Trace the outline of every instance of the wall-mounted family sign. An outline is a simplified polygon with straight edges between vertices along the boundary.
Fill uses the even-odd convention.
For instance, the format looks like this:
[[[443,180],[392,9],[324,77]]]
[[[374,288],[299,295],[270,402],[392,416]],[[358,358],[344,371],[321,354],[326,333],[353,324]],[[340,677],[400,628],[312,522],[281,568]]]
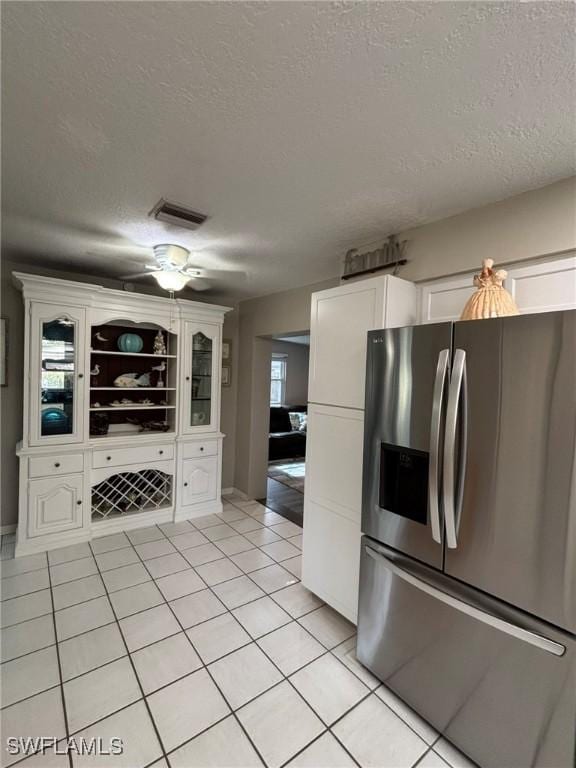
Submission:
[[[397,268],[408,262],[404,257],[407,241],[399,241],[397,235],[390,235],[380,248],[367,252],[360,253],[357,249],[350,249],[346,254],[344,258],[344,266],[342,279],[349,279],[356,276],[373,272],[386,268],[393,267]]]

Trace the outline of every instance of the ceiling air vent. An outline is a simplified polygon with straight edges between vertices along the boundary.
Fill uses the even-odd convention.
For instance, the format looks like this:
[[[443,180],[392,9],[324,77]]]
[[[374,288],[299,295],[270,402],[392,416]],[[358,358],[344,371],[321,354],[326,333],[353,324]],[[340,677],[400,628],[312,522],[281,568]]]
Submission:
[[[154,207],[149,215],[160,221],[163,221],[174,225],[194,230],[203,224],[208,218],[206,215],[196,212],[180,204],[171,202],[161,199]]]

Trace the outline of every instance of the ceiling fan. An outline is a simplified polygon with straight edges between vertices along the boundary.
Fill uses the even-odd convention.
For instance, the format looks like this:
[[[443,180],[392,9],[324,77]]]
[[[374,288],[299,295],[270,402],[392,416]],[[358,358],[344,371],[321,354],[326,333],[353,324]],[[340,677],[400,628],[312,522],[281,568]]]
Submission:
[[[193,290],[202,291],[207,290],[212,287],[211,279],[217,279],[232,275],[237,279],[245,274],[241,272],[218,270],[210,270],[194,266],[190,259],[191,253],[184,247],[172,244],[160,244],[153,247],[154,258],[156,263],[143,265],[146,271],[123,276],[119,279],[127,281],[150,275],[155,278],[160,287],[171,292],[182,290],[188,284]]]

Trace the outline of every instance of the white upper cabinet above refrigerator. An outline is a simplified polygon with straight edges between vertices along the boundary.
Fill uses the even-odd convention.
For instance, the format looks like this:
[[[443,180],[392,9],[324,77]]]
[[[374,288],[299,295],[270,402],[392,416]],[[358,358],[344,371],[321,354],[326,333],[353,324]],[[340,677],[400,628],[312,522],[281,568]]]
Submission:
[[[396,277],[386,275],[341,285],[335,288],[313,294],[311,312],[311,335],[309,393],[309,402],[350,408],[363,409],[366,355],[366,334],[368,330],[412,324],[416,321],[416,287],[411,283]]]
[[[511,293],[516,302],[521,314],[529,314],[570,309],[576,308],[576,255],[567,255],[562,257],[535,262],[517,263],[506,267],[508,274],[503,286]],[[435,323],[459,320],[466,301],[475,291],[473,280],[476,270],[467,273],[433,280],[422,283],[418,286],[419,296],[419,323]]]

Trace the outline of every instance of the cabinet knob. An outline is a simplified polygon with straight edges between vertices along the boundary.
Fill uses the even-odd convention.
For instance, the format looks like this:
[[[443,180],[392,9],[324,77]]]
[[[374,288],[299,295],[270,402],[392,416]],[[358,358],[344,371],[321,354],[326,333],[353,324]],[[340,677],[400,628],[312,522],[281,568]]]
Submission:
[[[83,373],[79,373],[78,376],[79,379],[81,379],[85,376],[84,375]]]
[[[190,381],[190,376],[186,376],[186,381]]]
[[[61,466],[60,463],[61,462],[55,462],[54,466],[57,468]]]
[[[106,459],[108,461],[110,461],[112,457],[111,456],[107,456]]]
[[[188,482],[184,482],[184,487],[187,487],[188,486]]]
[[[200,446],[200,451],[202,452],[204,451],[204,447],[202,446]]]
[[[164,451],[163,450],[159,450],[159,455],[163,455]]]
[[[82,503],[81,499],[80,501],[79,499],[77,502],[77,505],[81,505]]]

